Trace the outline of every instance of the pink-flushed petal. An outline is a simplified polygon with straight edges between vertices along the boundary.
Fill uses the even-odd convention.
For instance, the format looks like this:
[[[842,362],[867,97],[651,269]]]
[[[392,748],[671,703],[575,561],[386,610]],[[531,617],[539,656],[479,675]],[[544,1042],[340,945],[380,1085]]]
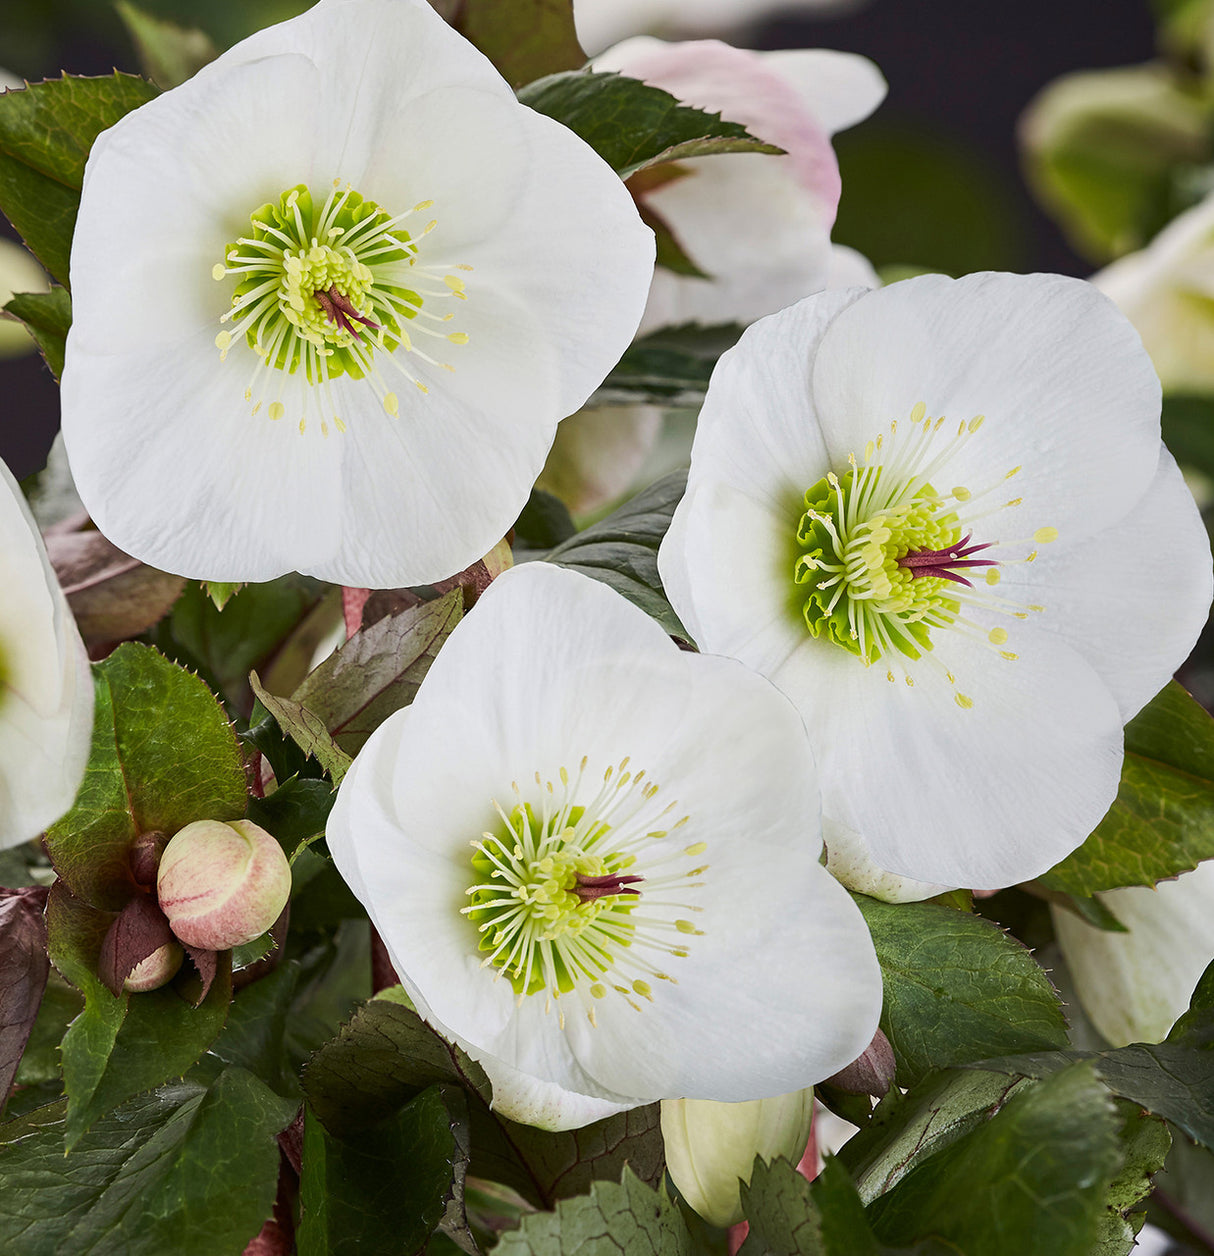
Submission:
[[[822,49],[788,49],[761,53],[766,68],[776,73],[797,92],[804,107],[829,135],[852,127],[871,115],[885,98],[889,86],[877,66],[866,58],[855,54]]]
[[[648,405],[604,405],[586,407],[563,421],[558,427],[554,442],[536,486],[561,498],[574,515],[585,514],[615,501],[632,485],[658,439],[662,424],[663,411],[660,407]]]
[[[954,425],[984,415],[982,428],[953,454],[939,477],[976,493],[998,485],[1007,472],[1021,466],[1013,491],[1021,503],[1014,514],[985,520],[979,538],[1010,542],[1049,525],[1072,541],[1079,541],[1124,518],[1151,485],[1159,455],[1159,384],[1138,335],[1110,301],[1085,282],[1060,276],[981,273],[954,280],[931,274],[871,292],[835,318],[818,348],[813,367],[813,396],[833,470],[842,474],[848,458],[923,402],[930,417],[944,416]]]
[[[1111,529],[1078,544],[1043,547],[1035,563],[1005,568],[1001,589],[1006,596],[1047,608],[1031,620],[1033,631],[1066,641],[1102,678],[1118,701],[1123,720],[1129,721],[1167,682],[1178,664],[1189,654],[1206,622],[1214,589],[1209,537],[1190,492],[1172,456],[1163,449],[1154,480],[1133,511],[1128,525]]]

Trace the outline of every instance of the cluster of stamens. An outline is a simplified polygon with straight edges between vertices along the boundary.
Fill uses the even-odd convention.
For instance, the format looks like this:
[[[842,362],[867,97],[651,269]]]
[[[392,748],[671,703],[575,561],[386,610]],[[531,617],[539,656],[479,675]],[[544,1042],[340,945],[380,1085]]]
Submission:
[[[689,815],[670,820],[678,803],[658,803],[659,785],[630,770],[628,758],[607,767],[592,798],[585,757],[574,775],[561,767],[556,783],[536,773],[527,797],[514,782],[515,803],[508,811],[494,800],[497,828],[473,842],[472,866],[479,880],[466,891],[471,903],[461,910],[476,927],[483,963],[510,981],[519,1002],[543,991],[547,1012],[565,995],[578,1001],[592,1025],[596,1024],[595,1002],[615,993],[637,1010],[654,996],[654,982],[676,982],[661,966],[667,957],[686,958],[691,939],[703,932],[688,918],[702,909],[688,900],[708,868],[697,861],[707,848],[703,841],[684,844]],[[557,1007],[562,1029],[565,1012]]]
[[[839,477],[833,471],[806,492],[796,535],[798,551],[793,572],[805,624],[813,637],[824,637],[859,657],[866,667],[884,659],[892,683],[897,665],[907,685],[915,684],[907,663],[924,660],[943,671],[950,685],[956,682],[951,671],[932,657],[932,633],[948,629],[977,636],[1009,662],[1018,655],[1002,648],[1010,639],[1006,627],[983,627],[969,616],[973,608],[1022,620],[1045,607],[1013,603],[995,593],[1004,565],[1036,560],[1036,548],[1024,554],[1021,547],[1055,541],[1057,529],[1039,526],[1030,538],[974,540],[976,523],[989,535],[989,517],[1021,505],[1021,497],[990,504],[1021,468],[1015,466],[992,483],[973,491],[961,485],[941,492],[932,485],[956,454],[983,427],[984,415],[960,422],[953,431],[945,418],[930,419],[922,401],[911,410],[909,429],[896,422],[864,447],[862,463],[849,454],[849,470]],[[954,699],[963,709],[973,707],[972,699],[958,691]]]
[[[466,299],[464,280],[452,272],[471,268],[423,260],[418,243],[438,225],[434,218],[412,236],[405,221],[434,205],[426,200],[395,217],[337,180],[319,210],[305,185],[291,189],[251,214],[251,234],[228,246],[211,273],[220,282],[234,275],[239,280],[215,341],[222,361],[242,341],[256,356],[244,394],[254,416],[263,412],[275,422],[296,411],[301,434],[314,414],[324,435],[348,430],[335,404],[330,382],[343,375],[367,382],[388,414],[397,417],[401,405],[387,374],[392,372],[424,394],[430,390],[413,371],[411,358],[451,372],[456,368],[420,348],[417,340],[464,345],[468,334],[448,329],[454,312],[434,313],[434,302]]]

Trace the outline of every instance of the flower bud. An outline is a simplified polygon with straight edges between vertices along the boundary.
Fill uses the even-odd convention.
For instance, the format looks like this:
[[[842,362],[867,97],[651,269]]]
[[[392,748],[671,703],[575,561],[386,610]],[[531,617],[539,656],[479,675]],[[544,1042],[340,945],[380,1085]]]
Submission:
[[[145,959],[137,964],[123,982],[123,989],[133,994],[157,989],[166,984],[176,975],[183,962],[184,950],[172,941],[160,947]]]
[[[275,921],[289,898],[291,879],[290,868],[279,844],[270,834],[245,819],[226,823],[204,819],[186,826],[171,839],[161,858],[157,883],[160,905],[177,937],[188,946],[219,951],[247,942],[263,934]]]
[[[742,1219],[740,1180],[749,1183],[756,1154],[768,1161],[783,1157],[797,1164],[805,1150],[810,1133],[813,1110],[813,1091],[808,1089],[772,1098],[738,1103],[723,1103],[705,1100],[662,1100],[661,1125],[669,1174],[687,1203],[710,1224],[726,1227]]]

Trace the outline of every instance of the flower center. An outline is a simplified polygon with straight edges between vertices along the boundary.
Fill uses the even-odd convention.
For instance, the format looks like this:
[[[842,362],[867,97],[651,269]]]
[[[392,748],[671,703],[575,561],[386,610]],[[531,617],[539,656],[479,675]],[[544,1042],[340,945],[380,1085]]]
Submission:
[[[933,632],[958,631],[980,635],[989,647],[1002,647],[1010,636],[1004,627],[985,628],[969,617],[975,607],[1022,620],[1044,607],[1020,606],[994,594],[1003,565],[1036,560],[1036,549],[1021,557],[996,556],[989,552],[1028,544],[1028,540],[974,540],[976,523],[988,535],[990,516],[1021,504],[1020,497],[991,506],[988,498],[1022,470],[1017,466],[977,492],[959,485],[944,493],[933,484],[959,450],[982,428],[984,416],[960,423],[954,434],[945,433],[946,419],[927,417],[924,402],[911,411],[909,431],[892,421],[890,429],[865,445],[863,464],[849,454],[849,469],[841,477],[831,472],[806,492],[796,535],[798,553],[792,570],[802,616],[811,636],[823,638],[857,655],[866,666],[886,657],[888,679],[893,681],[895,659],[908,685],[915,684],[905,661],[932,661]],[[1041,527],[1033,533],[1031,541],[1040,545],[1057,539],[1055,528]],[[958,692],[957,704],[968,709],[973,700]],[[1001,658],[1015,660],[1016,654],[1000,649]],[[944,668],[949,683],[956,683],[953,674]]]
[[[628,769],[628,759],[607,768],[595,797],[582,804],[588,760],[584,759],[575,777],[562,767],[558,784],[535,775],[536,801],[525,800],[515,784],[516,803],[508,813],[495,802],[499,825],[474,842],[471,863],[478,880],[468,888],[469,905],[461,909],[478,931],[483,966],[493,966],[509,980],[519,1000],[544,990],[546,1011],[563,995],[574,995],[595,1024],[594,1002],[614,991],[639,1010],[635,997],[653,1001],[653,981],[675,981],[654,962],[655,953],[684,958],[688,939],[702,933],[686,916],[701,909],[687,901],[687,892],[699,887],[706,864],[669,871],[670,862],[692,863],[707,849],[703,841],[673,849],[671,839],[690,819],[685,815],[667,828],[658,827],[678,804],[657,805],[658,786]]]
[[[317,410],[325,436],[330,418],[339,432],[347,430],[333,403],[329,382],[343,375],[368,382],[389,415],[399,414],[399,399],[380,366],[388,367],[425,394],[429,390],[406,363],[410,357],[453,371],[413,343],[415,336],[465,345],[469,336],[444,329],[455,314],[424,307],[452,299],[466,299],[464,282],[446,266],[424,262],[421,242],[438,224],[433,219],[414,235],[404,226],[407,219],[433,206],[426,200],[395,216],[337,180],[320,208],[304,184],[284,191],[277,202],[263,205],[250,216],[251,233],[226,247],[223,261],[212,267],[214,279],[239,278],[215,341],[222,361],[241,340],[257,356],[245,394],[255,416],[265,405],[269,419],[282,419],[289,405],[300,408],[299,430],[305,432],[310,411]]]

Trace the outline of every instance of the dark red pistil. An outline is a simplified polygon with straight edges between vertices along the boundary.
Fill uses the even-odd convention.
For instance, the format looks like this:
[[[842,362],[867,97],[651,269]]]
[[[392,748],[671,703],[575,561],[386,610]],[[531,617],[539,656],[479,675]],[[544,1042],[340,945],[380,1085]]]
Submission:
[[[613,874],[598,876],[589,876],[579,873],[573,891],[583,903],[591,902],[603,897],[626,894],[639,895],[640,891],[631,886],[643,881],[643,877]]]
[[[330,321],[341,330],[350,332],[355,338],[362,338],[356,322],[373,329],[378,329],[379,325],[359,312],[345,295],[341,294],[334,285],[326,291],[320,289],[313,293],[314,298],[324,311]]]
[[[931,576],[972,587],[971,581],[959,574],[959,569],[999,566],[995,560],[974,559],[970,556],[992,547],[993,543],[970,546],[971,533],[953,545],[943,549],[913,551],[898,560],[898,565],[911,571],[912,579]]]

